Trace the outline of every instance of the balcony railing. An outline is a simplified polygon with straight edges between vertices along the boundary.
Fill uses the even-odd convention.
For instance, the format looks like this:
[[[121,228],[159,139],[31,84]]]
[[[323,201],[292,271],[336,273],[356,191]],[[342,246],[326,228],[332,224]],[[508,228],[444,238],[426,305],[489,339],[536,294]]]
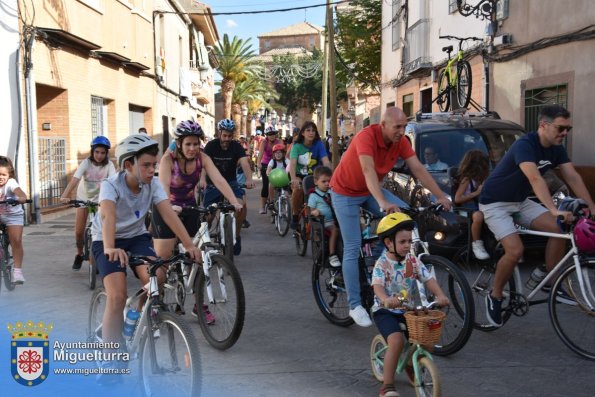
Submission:
[[[406,32],[405,71],[406,74],[410,74],[418,71],[422,69],[427,69],[432,67],[430,52],[429,38],[430,32],[430,19],[420,19],[407,30]]]

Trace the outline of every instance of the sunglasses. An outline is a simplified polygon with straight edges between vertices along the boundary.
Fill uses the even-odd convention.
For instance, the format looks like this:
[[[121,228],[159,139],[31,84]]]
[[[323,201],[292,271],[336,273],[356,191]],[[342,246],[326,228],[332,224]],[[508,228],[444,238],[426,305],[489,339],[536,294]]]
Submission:
[[[571,132],[573,126],[565,125],[559,125],[555,123],[551,122],[546,122],[557,128],[558,133],[561,133],[565,131]]]

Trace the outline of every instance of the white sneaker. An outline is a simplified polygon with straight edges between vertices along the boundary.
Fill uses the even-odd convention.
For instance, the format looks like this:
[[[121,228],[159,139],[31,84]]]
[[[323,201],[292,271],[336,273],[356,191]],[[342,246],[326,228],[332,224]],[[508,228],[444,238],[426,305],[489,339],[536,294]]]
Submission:
[[[12,278],[12,282],[15,284],[24,284],[25,280],[25,279],[22,273],[22,271],[23,270],[14,268],[13,271]]]
[[[362,327],[369,327],[373,324],[368,314],[364,308],[360,305],[355,308],[356,309],[351,309],[349,312],[349,316],[354,320],[356,324]]]
[[[341,263],[337,255],[331,255],[329,258],[329,262],[331,266],[332,267],[336,268],[341,267]]]
[[[479,260],[486,260],[490,258],[490,257],[486,250],[485,249],[484,244],[482,240],[477,240],[472,242],[472,248],[474,256]]]

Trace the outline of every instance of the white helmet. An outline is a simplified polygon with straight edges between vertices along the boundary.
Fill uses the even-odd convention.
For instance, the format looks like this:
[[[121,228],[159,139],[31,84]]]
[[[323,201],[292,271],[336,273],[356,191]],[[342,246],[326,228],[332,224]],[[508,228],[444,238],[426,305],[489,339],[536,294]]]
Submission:
[[[115,152],[119,167],[121,168],[124,161],[134,156],[143,149],[153,146],[157,146],[158,142],[155,141],[145,134],[132,134],[127,137],[120,142],[117,146]]]

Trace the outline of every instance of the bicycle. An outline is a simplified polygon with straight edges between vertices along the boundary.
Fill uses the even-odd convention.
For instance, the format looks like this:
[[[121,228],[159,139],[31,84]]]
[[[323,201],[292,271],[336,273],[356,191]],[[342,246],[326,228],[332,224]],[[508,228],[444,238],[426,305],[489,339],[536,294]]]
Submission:
[[[271,221],[275,226],[277,233],[282,237],[286,235],[289,229],[291,216],[291,205],[286,188],[275,188],[274,200],[268,204],[268,208],[271,212]]]
[[[581,206],[573,214],[578,218],[569,227],[567,232],[554,233],[544,232],[517,227],[519,234],[564,239],[570,243],[570,247],[564,256],[545,277],[525,296],[523,285],[518,265],[514,269],[513,275],[505,285],[502,317],[503,323],[507,322],[513,314],[519,317],[526,315],[530,307],[537,304],[548,303],[550,319],[557,335],[568,348],[577,354],[591,360],[595,360],[595,335],[593,331],[595,323],[595,255],[589,255],[580,251],[577,247],[573,233],[576,222],[583,215]],[[503,252],[499,243],[491,254],[491,260],[477,261],[467,253],[468,247],[461,249],[454,259],[463,267],[464,273],[470,282],[475,302],[475,328],[484,331],[492,331],[498,328],[493,326],[486,319],[485,297],[491,290],[491,286],[499,256]],[[546,299],[534,299],[541,290],[550,284],[552,286]],[[571,301],[561,299],[560,295],[567,295]],[[471,258],[468,262],[464,258]]]
[[[94,290],[96,286],[97,270],[94,258],[92,252],[92,237],[91,228],[94,218],[97,214],[99,203],[90,201],[74,200],[70,200],[67,204],[72,207],[77,208],[88,208],[89,211],[87,224],[84,231],[83,260],[89,262],[88,275],[90,289]]]
[[[130,256],[130,264],[148,263],[150,281],[146,287],[138,290],[133,296],[128,298],[123,315],[125,320],[127,312],[130,308],[138,308],[143,301],[141,312],[130,336],[125,337],[125,349],[129,354],[131,359],[138,359],[140,381],[143,395],[160,395],[193,396],[200,395],[201,379],[199,348],[191,327],[180,316],[167,311],[160,297],[157,278],[157,270],[163,266],[183,259],[185,255],[179,254],[165,260],[159,258],[153,259],[143,256]],[[92,294],[88,320],[88,341],[102,343],[102,323],[107,295],[103,288],[99,288]]]
[[[415,389],[416,397],[441,397],[441,382],[439,372],[431,354],[424,345],[431,347],[434,340],[438,339],[443,324],[444,313],[436,310],[428,310],[435,304],[433,302],[427,306],[414,309],[409,307],[409,311],[405,314],[408,332],[403,334],[406,339],[403,350],[399,358],[396,368],[396,374],[406,371],[410,383]],[[372,340],[370,351],[370,359],[373,375],[378,381],[383,382],[384,364],[384,357],[388,346],[382,335],[378,334]]]
[[[307,249],[308,241],[310,238],[310,232],[311,226],[309,220],[310,215],[308,205],[307,207],[308,194],[314,187],[314,179],[312,175],[307,175],[302,181],[302,186],[304,193],[304,203],[298,215],[298,224],[296,230],[294,230],[293,235],[295,241],[296,253],[300,256],[305,256]]]
[[[210,207],[216,210],[209,213],[210,217],[209,223],[211,239],[217,243],[221,249],[223,255],[233,263],[234,261],[234,245],[236,242],[236,231],[235,208],[233,205],[229,205],[229,203],[222,195],[222,199],[217,203],[212,204]],[[245,184],[240,187],[245,188]],[[193,207],[184,207],[188,209]]]
[[[12,249],[10,244],[9,237],[5,224],[0,222],[0,278],[2,278],[6,289],[10,291],[14,290],[15,286],[12,280],[12,272],[14,265],[12,253]],[[9,198],[0,202],[0,205],[5,204],[15,206],[21,204],[17,199]],[[30,203],[33,201],[29,199],[24,202],[26,203]],[[2,285],[0,281],[0,290]]]
[[[426,266],[450,300],[451,306],[441,309],[448,314],[439,342],[434,346],[434,354],[444,356],[453,354],[462,348],[471,336],[475,308],[470,287],[465,276],[457,266],[446,258],[430,254],[426,243],[421,241],[417,227],[413,231],[411,252]],[[323,249],[317,249],[312,272],[312,284],[315,300],[323,315],[333,324],[346,327],[352,325],[353,321],[349,315],[349,305],[341,269],[334,269],[328,265],[328,258],[319,257],[326,254]],[[368,312],[374,304],[374,293],[371,285],[372,271],[378,256],[377,245],[382,244],[373,231],[372,223],[379,219],[371,213],[362,209],[362,217],[364,228],[358,262],[360,277],[360,290],[362,305]],[[440,206],[434,205],[426,208],[401,208],[402,212],[406,213],[414,219],[419,216],[426,216],[440,210]],[[314,221],[312,225],[313,243],[318,243],[321,230]],[[431,295],[426,297],[428,302],[432,302],[435,297]],[[450,310],[452,306],[456,310]]]
[[[448,35],[446,36],[439,36],[440,39],[453,39],[459,41],[458,50],[455,57],[451,59],[451,52],[454,50],[452,45],[444,47],[441,50],[448,53],[448,60],[446,65],[439,76],[438,96],[431,102],[436,102],[441,112],[446,112],[450,109],[452,92],[455,92],[457,101],[460,108],[467,108],[471,100],[472,80],[472,72],[471,67],[468,61],[464,59],[464,52],[462,49],[462,43],[468,40],[479,41],[484,41],[476,37],[470,37],[462,38]],[[455,68],[453,73],[453,66]]]
[[[243,284],[239,273],[233,262],[223,255],[220,243],[211,240],[209,228],[208,217],[218,211],[235,211],[235,206],[221,203],[212,205],[206,208],[194,207],[184,207],[185,210],[198,211],[201,217],[199,230],[193,238],[193,243],[201,250],[202,258],[202,264],[193,263],[188,260],[170,263],[166,271],[166,281],[164,285],[164,302],[173,311],[184,307],[186,293],[193,293],[195,297],[195,310],[202,333],[209,344],[218,350],[226,350],[235,344],[242,332],[245,315],[245,298]],[[216,318],[214,322],[207,320],[205,308]],[[184,252],[183,246],[178,244],[178,252]]]

